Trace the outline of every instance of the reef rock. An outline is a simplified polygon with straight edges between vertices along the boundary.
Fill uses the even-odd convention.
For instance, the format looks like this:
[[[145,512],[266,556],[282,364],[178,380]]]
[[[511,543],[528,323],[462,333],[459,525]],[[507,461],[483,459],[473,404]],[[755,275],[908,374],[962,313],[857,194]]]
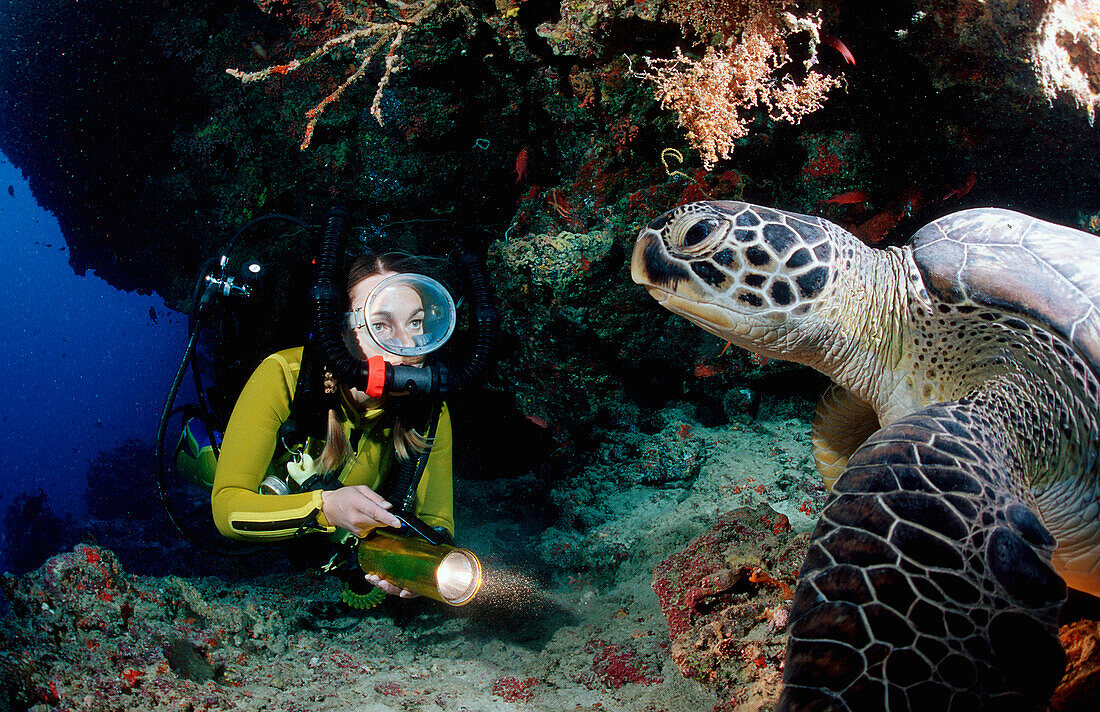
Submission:
[[[792,535],[788,519],[763,503],[753,508],[743,507],[721,516],[711,529],[688,544],[685,549],[662,562],[654,571],[653,586],[667,619],[673,660],[684,675],[714,687],[725,702],[715,709],[731,711],[772,710],[781,689],[787,618],[794,582],[808,546],[807,534]]]
[[[1051,701],[1051,709],[1057,712],[1082,712],[1095,709],[1100,696],[1100,621],[1090,620],[1080,620],[1062,627],[1060,636],[1067,653],[1067,673]]]

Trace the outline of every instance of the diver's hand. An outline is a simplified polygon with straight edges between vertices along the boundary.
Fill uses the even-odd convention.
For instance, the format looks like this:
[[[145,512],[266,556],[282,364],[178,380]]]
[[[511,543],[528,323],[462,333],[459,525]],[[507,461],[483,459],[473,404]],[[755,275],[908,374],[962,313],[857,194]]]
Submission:
[[[355,485],[322,492],[322,512],[329,523],[351,532],[357,536],[364,537],[374,529],[380,527],[392,527],[399,528],[401,524],[400,520],[388,511],[393,506],[371,488],[364,485]]]
[[[398,596],[402,598],[414,598],[420,595],[413,592],[402,588],[373,573],[366,573],[365,577],[368,582],[384,591],[388,594]]]

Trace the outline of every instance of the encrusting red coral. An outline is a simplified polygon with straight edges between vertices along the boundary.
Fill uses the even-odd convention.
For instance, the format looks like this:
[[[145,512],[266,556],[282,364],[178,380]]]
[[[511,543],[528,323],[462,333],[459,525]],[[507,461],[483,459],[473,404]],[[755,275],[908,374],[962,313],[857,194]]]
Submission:
[[[736,700],[728,709],[749,710],[775,703],[781,687],[780,667],[785,651],[785,634],[791,586],[805,553],[808,537],[804,534],[792,535],[787,520],[763,503],[756,508],[742,508],[722,516],[711,529],[688,544],[683,551],[666,559],[654,571],[653,588],[665,613],[672,644],[672,658],[684,675],[716,687],[719,694]]]
[[[660,683],[662,678],[648,674],[647,666],[639,659],[634,651],[622,649],[615,645],[599,640],[593,640],[585,648],[596,652],[592,667],[602,683],[616,690],[627,684],[639,684],[645,686]]]
[[[528,689],[537,684],[538,680],[532,677],[521,680],[512,676],[506,676],[494,680],[492,684],[493,694],[501,697],[504,701],[513,703],[530,701],[534,694]]]

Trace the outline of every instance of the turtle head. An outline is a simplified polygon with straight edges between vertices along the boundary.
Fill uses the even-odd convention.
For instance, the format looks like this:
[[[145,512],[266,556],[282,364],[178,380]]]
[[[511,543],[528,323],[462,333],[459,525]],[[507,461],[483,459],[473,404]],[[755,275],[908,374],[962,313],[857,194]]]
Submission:
[[[819,218],[783,212],[740,202],[710,201],[684,204],[660,216],[641,231],[633,253],[631,274],[635,282],[644,286],[659,303],[719,337],[769,357],[800,361],[801,352],[812,347],[819,308],[835,279],[834,257],[837,252],[831,234],[840,229]]]

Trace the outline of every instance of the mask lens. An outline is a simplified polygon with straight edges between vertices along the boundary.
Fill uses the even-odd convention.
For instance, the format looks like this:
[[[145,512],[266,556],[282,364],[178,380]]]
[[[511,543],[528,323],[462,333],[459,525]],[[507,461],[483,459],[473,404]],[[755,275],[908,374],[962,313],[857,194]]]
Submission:
[[[450,338],[455,326],[455,306],[450,294],[439,282],[423,275],[413,274],[398,274],[381,281],[367,297],[360,311],[364,328],[379,347],[391,353],[403,356],[417,356],[432,352],[439,348]]]

